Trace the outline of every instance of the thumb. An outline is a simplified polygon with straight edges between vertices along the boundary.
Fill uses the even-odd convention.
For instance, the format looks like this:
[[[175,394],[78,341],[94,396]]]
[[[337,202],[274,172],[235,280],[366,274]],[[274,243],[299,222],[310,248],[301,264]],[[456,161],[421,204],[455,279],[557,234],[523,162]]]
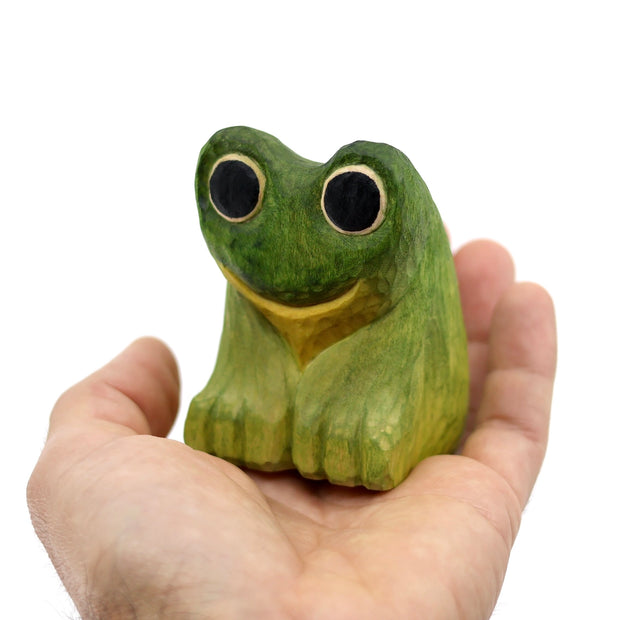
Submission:
[[[150,434],[164,437],[170,430],[177,413],[180,385],[176,361],[168,348],[160,341],[153,338],[143,338],[136,341],[102,368],[68,390],[59,398],[51,414],[48,439],[65,430],[99,430],[110,435]]]

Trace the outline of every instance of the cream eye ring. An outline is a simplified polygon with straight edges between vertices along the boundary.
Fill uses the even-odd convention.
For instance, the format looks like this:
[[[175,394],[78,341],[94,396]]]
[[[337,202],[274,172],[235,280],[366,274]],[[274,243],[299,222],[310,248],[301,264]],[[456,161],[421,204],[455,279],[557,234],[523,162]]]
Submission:
[[[321,207],[324,215],[329,224],[338,232],[349,235],[363,235],[368,234],[377,229],[384,219],[387,200],[384,185],[378,174],[368,166],[361,164],[344,166],[337,169],[328,176],[324,184],[321,199]]]
[[[265,177],[262,171],[255,161],[247,156],[239,153],[230,153],[217,160],[213,166],[208,182],[210,200],[213,206],[220,216],[229,221],[238,223],[246,221],[256,215],[262,206],[265,184]]]

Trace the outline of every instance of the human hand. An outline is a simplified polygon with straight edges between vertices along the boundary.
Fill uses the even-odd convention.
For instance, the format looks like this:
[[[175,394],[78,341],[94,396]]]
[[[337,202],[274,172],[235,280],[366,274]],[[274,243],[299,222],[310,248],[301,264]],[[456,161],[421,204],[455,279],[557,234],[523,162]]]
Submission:
[[[542,463],[546,445],[556,352],[553,304],[545,291],[534,284],[514,284],[513,264],[505,250],[490,242],[470,243],[455,256],[469,341],[471,383],[470,422],[459,454],[435,456],[422,461],[399,487],[382,493],[305,480],[294,473],[269,474],[245,472],[227,462],[165,438],[175,418],[179,393],[178,373],[171,353],[159,342],[148,338],[136,342],[109,364],[65,393],[52,411],[48,440],[29,483],[28,498],[34,526],[83,618],[323,618],[332,619],[397,618],[477,619],[489,617],[498,596],[522,513]]]

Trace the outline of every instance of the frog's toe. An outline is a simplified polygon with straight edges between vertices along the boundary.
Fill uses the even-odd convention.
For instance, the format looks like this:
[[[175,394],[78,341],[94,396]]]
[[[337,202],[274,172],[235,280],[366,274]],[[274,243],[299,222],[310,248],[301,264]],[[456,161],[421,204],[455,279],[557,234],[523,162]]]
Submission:
[[[241,461],[244,453],[243,412],[241,408],[216,397],[198,397],[192,399],[185,428],[185,442],[194,448],[234,461]]]
[[[325,437],[324,442],[325,448],[323,458],[323,469],[328,480],[333,483],[348,486],[353,486],[361,484],[360,473],[360,454],[359,443],[356,436],[346,432],[342,429],[338,429],[337,431],[333,431]]]
[[[370,489],[385,490],[392,488],[399,484],[410,472],[412,465],[413,434],[405,420],[378,425],[366,419],[361,432],[361,476],[362,484]]]
[[[326,479],[335,484],[346,486],[354,486],[362,484],[360,467],[361,459],[358,432],[360,416],[350,412],[345,416],[338,416],[336,412],[323,411],[323,415],[309,416],[305,418],[305,422],[299,421],[295,429],[293,441],[293,460],[300,473],[307,478],[316,479]]]

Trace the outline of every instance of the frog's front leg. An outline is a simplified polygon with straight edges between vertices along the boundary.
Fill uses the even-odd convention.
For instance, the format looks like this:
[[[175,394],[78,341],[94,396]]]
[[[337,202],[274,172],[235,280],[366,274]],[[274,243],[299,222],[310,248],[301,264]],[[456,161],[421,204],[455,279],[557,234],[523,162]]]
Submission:
[[[335,483],[346,485],[362,485],[372,489],[385,490],[399,484],[417,462],[428,455],[453,449],[461,432],[464,409],[467,405],[466,374],[453,372],[447,342],[429,337],[427,321],[414,321],[414,299],[326,350],[307,367],[299,385],[293,429],[293,462],[304,476],[318,478],[326,478]],[[445,387],[455,383],[454,394],[438,400],[432,392],[439,386],[446,392]],[[435,364],[434,355],[442,355],[441,364]],[[434,370],[435,376],[429,376],[429,364]],[[445,339],[454,334],[444,329]]]
[[[413,440],[413,426],[409,409],[419,398],[419,365],[415,360],[420,351],[405,355],[401,363],[394,365],[402,351],[395,352],[388,342],[380,342],[382,330],[376,331],[377,324],[363,328],[325,351],[308,366],[299,385],[293,435],[293,459],[297,468],[305,477],[329,479],[333,483],[350,486],[361,485],[376,489],[392,488],[405,476],[409,468],[407,448]]]
[[[206,388],[192,400],[185,427],[185,442],[193,447],[251,468],[272,471],[292,468],[291,451],[292,395],[300,373],[285,341],[249,301],[228,285],[224,326],[215,368]]]

